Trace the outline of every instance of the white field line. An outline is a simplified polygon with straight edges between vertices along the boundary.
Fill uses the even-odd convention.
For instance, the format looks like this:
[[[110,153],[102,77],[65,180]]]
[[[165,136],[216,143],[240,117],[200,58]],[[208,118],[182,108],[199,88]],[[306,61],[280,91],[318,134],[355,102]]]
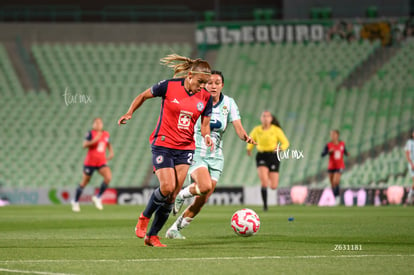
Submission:
[[[73,274],[61,273],[46,272],[36,271],[20,270],[12,269],[0,268],[0,272],[12,273],[27,274],[32,274],[49,275],[71,275]]]
[[[314,255],[292,256],[269,256],[225,257],[208,257],[186,258],[164,258],[130,259],[55,259],[11,260],[0,260],[0,264],[37,263],[61,263],[84,262],[112,262],[116,263],[129,262],[161,262],[184,261],[214,261],[251,260],[281,259],[310,259],[333,258],[365,258],[372,257],[370,258],[378,257],[382,258],[403,257],[414,257],[414,254],[361,254],[351,255]],[[36,273],[39,274],[59,274],[57,273]]]

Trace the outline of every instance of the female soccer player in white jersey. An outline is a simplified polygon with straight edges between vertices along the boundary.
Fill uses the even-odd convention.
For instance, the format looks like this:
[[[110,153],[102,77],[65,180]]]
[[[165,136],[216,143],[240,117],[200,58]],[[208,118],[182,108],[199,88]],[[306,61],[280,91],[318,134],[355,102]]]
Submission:
[[[408,162],[408,174],[409,172],[413,180],[413,184],[409,191],[409,192],[407,196],[407,200],[406,200],[408,204],[412,204],[413,199],[412,199],[414,192],[414,128],[411,132],[411,134],[410,138],[407,142],[405,148],[406,158]]]
[[[166,237],[172,239],[186,239],[181,235],[180,230],[188,226],[207,201],[209,197],[213,192],[223,170],[224,160],[222,148],[223,144],[222,138],[229,122],[232,123],[239,138],[249,143],[255,144],[254,140],[248,136],[242,125],[237,105],[233,99],[221,93],[224,83],[224,78],[222,72],[212,70],[211,77],[206,86],[206,88],[213,98],[213,109],[210,122],[211,136],[214,143],[213,151],[204,144],[203,139],[200,133],[200,120],[196,123],[195,130],[196,149],[194,154],[193,163],[188,172],[194,182],[185,188],[177,195],[172,213],[177,214],[180,210],[186,198],[196,197],[194,201],[174,223],[167,231]]]

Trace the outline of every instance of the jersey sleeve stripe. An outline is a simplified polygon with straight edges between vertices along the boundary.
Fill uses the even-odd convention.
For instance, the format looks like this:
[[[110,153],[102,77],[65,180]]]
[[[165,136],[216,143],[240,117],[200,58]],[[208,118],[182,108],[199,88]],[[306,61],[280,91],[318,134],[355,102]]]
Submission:
[[[152,145],[154,145],[155,144],[158,137],[158,134],[160,130],[163,117],[164,107],[165,99],[163,99],[162,102],[160,112],[159,118],[157,124],[156,129],[154,133],[154,140],[152,141]]]

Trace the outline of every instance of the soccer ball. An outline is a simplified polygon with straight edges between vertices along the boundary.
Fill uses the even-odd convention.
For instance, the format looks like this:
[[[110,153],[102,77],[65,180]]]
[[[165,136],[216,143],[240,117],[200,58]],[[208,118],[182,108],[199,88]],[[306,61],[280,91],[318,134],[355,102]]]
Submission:
[[[236,234],[240,236],[246,237],[254,235],[257,233],[260,227],[260,219],[259,217],[253,210],[245,208],[237,211],[233,214],[231,221],[231,226]]]

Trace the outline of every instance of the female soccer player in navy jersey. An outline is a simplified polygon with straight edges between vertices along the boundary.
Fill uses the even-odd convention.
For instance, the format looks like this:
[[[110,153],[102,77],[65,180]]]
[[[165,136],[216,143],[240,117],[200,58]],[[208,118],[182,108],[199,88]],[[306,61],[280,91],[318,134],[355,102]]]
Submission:
[[[162,100],[160,113],[156,127],[150,137],[150,141],[152,148],[152,161],[156,175],[161,185],[154,191],[145,209],[141,214],[135,229],[136,237],[145,238],[144,245],[162,247],[166,246],[159,241],[158,233],[166,222],[172,209],[175,198],[182,187],[192,160],[195,148],[194,133],[194,125],[201,115],[201,134],[207,147],[213,146],[212,140],[210,136],[210,118],[212,111],[212,99],[209,93],[204,89],[206,84],[210,80],[211,70],[210,65],[206,61],[199,59],[194,60],[173,54],[161,59],[162,63],[174,69],[174,77],[183,75],[184,77],[160,81],[140,94],[135,98],[126,114],[119,119],[118,124],[125,124],[127,120],[131,119],[134,112],[148,99],[161,96]],[[150,229],[147,233],[147,227],[153,212],[155,216]]]
[[[92,130],[88,132],[83,143],[83,148],[88,148],[88,152],[84,162],[83,176],[82,181],[76,190],[75,199],[71,202],[73,212],[80,212],[79,199],[84,188],[89,182],[91,177],[96,169],[104,178],[97,196],[93,196],[92,199],[95,205],[99,210],[103,209],[101,197],[110,182],[112,177],[110,168],[107,165],[107,160],[112,159],[114,155],[112,147],[109,141],[109,133],[103,130],[103,122],[101,118],[95,118],[92,126]],[[106,159],[106,148],[109,152],[109,156]]]

